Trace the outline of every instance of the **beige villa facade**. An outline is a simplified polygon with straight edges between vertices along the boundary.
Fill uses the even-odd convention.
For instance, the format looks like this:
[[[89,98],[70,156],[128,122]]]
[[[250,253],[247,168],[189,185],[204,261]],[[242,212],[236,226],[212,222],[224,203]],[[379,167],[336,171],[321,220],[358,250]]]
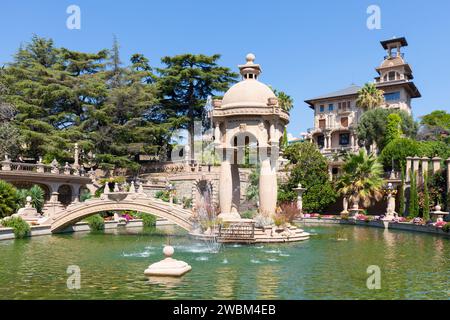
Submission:
[[[348,88],[313,98],[305,101],[314,112],[314,127],[308,130],[307,139],[317,144],[322,153],[331,159],[330,174],[334,175],[338,174],[340,164],[337,155],[343,151],[352,152],[358,151],[360,147],[356,132],[359,120],[363,112],[355,103],[361,86],[353,85]],[[403,37],[380,42],[382,46],[386,51],[386,55],[380,66],[376,68],[377,75],[374,81],[376,87],[384,92],[385,102],[384,108],[403,110],[412,114],[411,100],[422,96],[413,81],[413,76],[411,68],[404,58],[402,48],[408,45],[407,40]]]

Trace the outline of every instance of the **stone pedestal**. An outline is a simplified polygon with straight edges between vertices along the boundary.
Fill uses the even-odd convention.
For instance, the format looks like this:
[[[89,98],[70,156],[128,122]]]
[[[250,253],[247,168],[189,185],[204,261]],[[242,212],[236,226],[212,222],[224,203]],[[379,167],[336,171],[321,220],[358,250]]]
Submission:
[[[169,277],[178,277],[183,275],[191,270],[193,268],[185,262],[171,258],[174,252],[174,248],[171,246],[164,246],[163,252],[166,258],[162,261],[151,264],[144,272],[146,276]]]
[[[302,188],[302,185],[300,184],[299,183],[298,187],[293,189],[297,194],[297,208],[299,209],[300,213],[300,217],[303,218],[303,202],[302,198],[303,194],[306,190],[306,188]]]
[[[441,219],[444,221],[446,221],[446,218],[449,214],[449,212],[445,212],[441,211],[441,207],[440,205],[436,205],[435,207],[435,211],[430,212],[431,216],[432,216],[432,220],[435,222]]]

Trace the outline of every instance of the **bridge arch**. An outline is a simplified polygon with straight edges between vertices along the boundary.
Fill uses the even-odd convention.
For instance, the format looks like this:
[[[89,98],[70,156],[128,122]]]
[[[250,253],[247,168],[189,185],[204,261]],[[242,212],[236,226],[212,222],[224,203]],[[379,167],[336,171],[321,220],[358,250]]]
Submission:
[[[191,219],[192,215],[191,211],[181,208],[180,206],[153,199],[152,200],[142,199],[126,199],[119,201],[99,199],[90,199],[84,202],[68,206],[64,211],[55,215],[53,219],[51,230],[53,232],[59,232],[93,214],[106,211],[123,211],[127,210],[140,212],[152,215],[169,220],[187,231],[191,231],[192,225]]]

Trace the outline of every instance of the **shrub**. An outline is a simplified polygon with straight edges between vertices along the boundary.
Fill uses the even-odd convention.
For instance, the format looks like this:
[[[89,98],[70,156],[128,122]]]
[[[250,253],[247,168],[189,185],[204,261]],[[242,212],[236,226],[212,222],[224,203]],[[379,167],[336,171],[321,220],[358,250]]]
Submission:
[[[31,203],[34,208],[40,213],[42,212],[44,204],[45,193],[43,189],[39,186],[38,185],[34,185],[29,189],[23,189],[17,190],[17,198],[18,206],[22,208],[26,205],[26,199],[29,195],[32,199]]]
[[[86,220],[89,226],[92,231],[100,231],[104,229],[105,223],[104,225],[104,220],[99,214],[95,214],[95,215],[88,217]]]
[[[349,218],[349,214],[341,214],[341,219],[344,220],[348,220]]]
[[[0,218],[2,217],[6,217],[11,215],[14,214],[17,208],[17,191],[15,187],[11,184],[3,180],[0,180]]]
[[[450,233],[450,222],[448,223],[446,223],[442,228],[442,230],[448,233],[449,231]]]
[[[276,214],[273,219],[275,226],[279,227],[285,224],[286,222],[286,217],[284,215],[280,214]]]
[[[8,217],[1,220],[1,225],[5,227],[13,228],[14,233],[16,238],[23,238],[27,236],[29,234],[30,230],[30,225],[20,217]]]
[[[192,204],[193,200],[194,199],[190,198],[183,197],[182,201],[183,207],[183,208],[188,209],[188,208],[192,208]]]
[[[284,203],[280,205],[281,211],[285,217],[287,222],[291,222],[295,219],[300,216],[300,211],[297,207],[297,205],[298,204],[290,202],[292,203]]]
[[[255,217],[256,212],[252,210],[248,210],[241,213],[241,218],[246,219],[253,219],[254,215]]]
[[[260,228],[267,226],[269,226],[273,224],[273,222],[272,218],[269,217],[261,214],[259,214],[254,217],[255,223],[255,227]]]
[[[92,198],[92,196],[90,192],[86,190],[85,190],[81,193],[80,198],[80,202],[83,202],[87,200]]]
[[[156,224],[157,218],[153,215],[148,214],[144,213],[140,213],[139,212],[138,217],[143,220],[143,225],[146,227],[151,227],[156,226]]]

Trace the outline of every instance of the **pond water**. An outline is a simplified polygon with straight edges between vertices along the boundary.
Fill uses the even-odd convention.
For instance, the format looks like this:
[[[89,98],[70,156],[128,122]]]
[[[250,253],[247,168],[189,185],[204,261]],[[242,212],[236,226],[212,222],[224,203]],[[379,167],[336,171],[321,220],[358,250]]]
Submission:
[[[166,229],[126,229],[110,231],[103,233],[78,233],[36,237],[28,239],[0,242],[0,299],[445,299],[449,299],[450,259],[450,240],[430,235],[351,226],[323,226],[304,228],[313,234],[310,240],[300,243],[268,245],[225,245],[215,254],[209,244],[191,239],[182,231],[176,228]],[[147,279],[143,273],[148,265],[162,259],[162,247],[168,240],[175,248],[175,258],[188,262],[193,270],[180,279],[164,280]],[[381,268],[381,290],[369,290],[366,285],[367,269],[371,264]],[[68,290],[66,282],[69,276],[67,269],[69,265],[79,266],[81,273],[81,289]]]

